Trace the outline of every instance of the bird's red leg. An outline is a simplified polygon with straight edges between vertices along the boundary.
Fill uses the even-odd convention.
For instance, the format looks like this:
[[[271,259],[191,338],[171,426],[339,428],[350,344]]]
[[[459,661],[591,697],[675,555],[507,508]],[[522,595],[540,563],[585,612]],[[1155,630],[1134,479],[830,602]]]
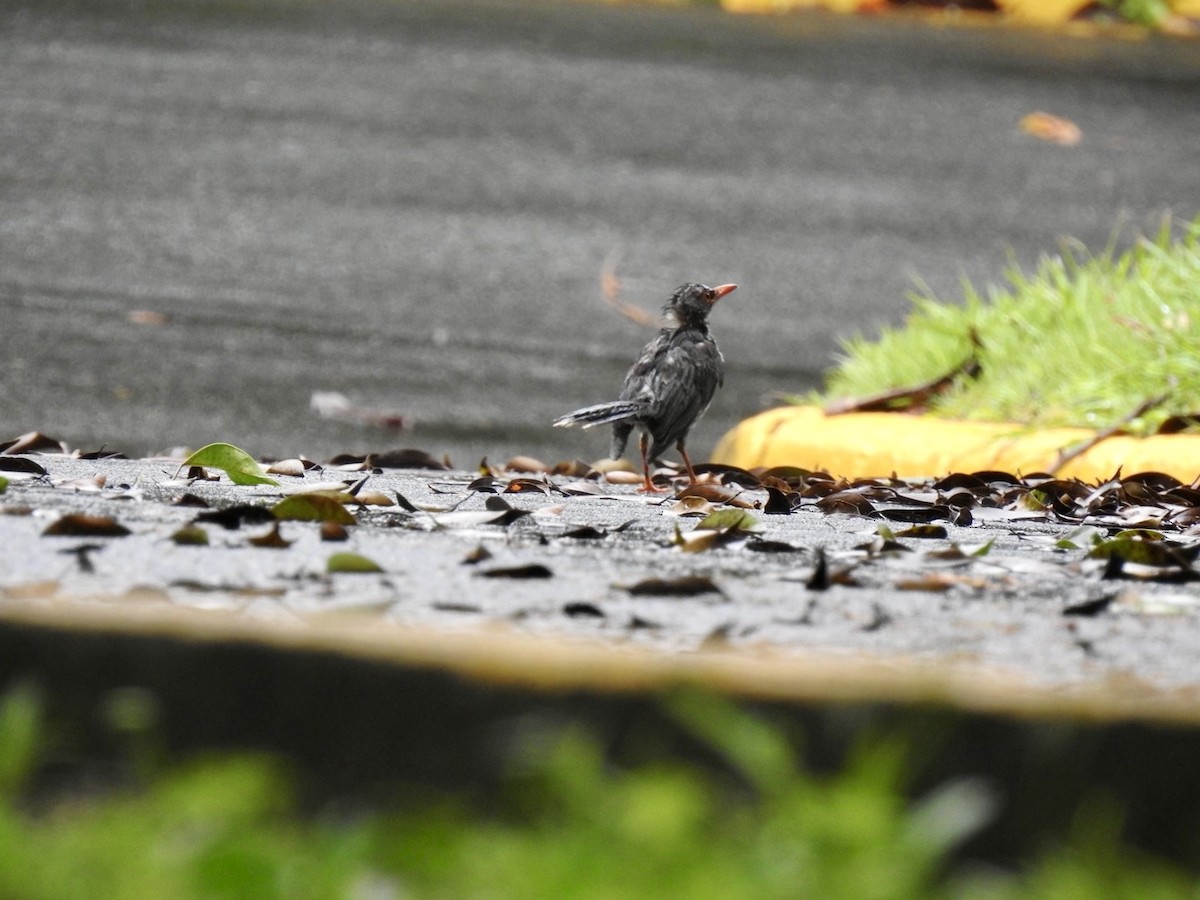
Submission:
[[[694,485],[697,481],[697,477],[682,440],[680,440],[676,446],[682,456],[689,478],[689,483]]]
[[[643,464],[644,480],[643,485],[639,488],[639,492],[648,493],[656,493],[660,491],[651,483],[649,472],[648,445],[649,441],[647,433],[643,432],[640,437],[639,444]]]

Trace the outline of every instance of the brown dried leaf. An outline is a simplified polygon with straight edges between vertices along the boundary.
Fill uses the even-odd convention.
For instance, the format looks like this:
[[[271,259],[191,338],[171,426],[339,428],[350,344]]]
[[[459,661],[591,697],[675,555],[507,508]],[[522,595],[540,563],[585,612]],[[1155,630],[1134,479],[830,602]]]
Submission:
[[[707,576],[683,576],[669,579],[649,578],[623,588],[630,594],[636,596],[694,596],[706,593],[722,593],[718,586]]]
[[[0,454],[14,455],[44,452],[65,454],[69,452],[66,443],[37,431],[26,433],[6,442],[0,442]]]
[[[547,579],[553,577],[553,573],[547,566],[537,563],[522,565],[496,568],[479,572],[479,576],[489,578],[532,579]]]
[[[254,537],[248,539],[248,543],[254,546],[262,548],[284,549],[290,546],[294,541],[286,540],[281,536],[279,523],[275,523],[267,533]]]
[[[860,492],[847,490],[833,493],[819,499],[816,504],[821,511],[827,514],[855,514],[863,516],[872,516],[875,512],[875,506]]]
[[[222,509],[198,514],[194,522],[207,522],[219,525],[228,530],[238,529],[242,524],[261,524],[275,521],[275,517],[270,508],[251,504],[238,504]]]
[[[1082,132],[1078,125],[1068,119],[1045,112],[1037,111],[1024,116],[1019,123],[1019,128],[1024,132],[1045,141],[1065,146],[1075,146],[1081,142]]]
[[[687,496],[678,500],[664,511],[666,514],[683,517],[702,517],[708,515],[714,508],[712,503],[700,496]]]
[[[43,536],[60,536],[121,537],[129,535],[131,531],[111,517],[76,513],[71,513],[65,515],[50,525],[42,532]]]
[[[545,480],[529,478],[516,478],[511,480],[505,488],[503,493],[521,493],[536,492],[547,495],[558,490],[554,485]]]
[[[550,466],[543,462],[532,457],[520,455],[508,460],[504,465],[504,470],[510,472],[519,472],[541,474],[548,474],[551,470]]]
[[[266,470],[268,474],[275,474],[296,477],[301,477],[305,474],[306,468],[303,462],[297,458],[292,459],[278,460],[270,465]]]
[[[323,521],[320,526],[320,540],[330,542],[340,542],[348,540],[349,534],[347,529],[343,524],[333,521]]]
[[[367,462],[374,467],[398,469],[418,469],[447,470],[451,468],[447,462],[437,460],[428,453],[418,449],[407,448],[391,450],[378,454],[372,454],[367,457]]]
[[[465,565],[474,565],[492,558],[492,554],[483,544],[479,544],[462,559],[461,563]]]

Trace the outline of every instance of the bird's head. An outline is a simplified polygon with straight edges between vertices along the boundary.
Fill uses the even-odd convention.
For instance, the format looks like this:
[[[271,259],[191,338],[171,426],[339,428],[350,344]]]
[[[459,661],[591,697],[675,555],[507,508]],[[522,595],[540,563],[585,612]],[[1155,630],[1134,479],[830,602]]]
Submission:
[[[676,289],[664,311],[682,325],[703,325],[713,305],[721,298],[735,290],[738,285],[732,284],[725,284],[715,287],[694,283],[687,283]]]

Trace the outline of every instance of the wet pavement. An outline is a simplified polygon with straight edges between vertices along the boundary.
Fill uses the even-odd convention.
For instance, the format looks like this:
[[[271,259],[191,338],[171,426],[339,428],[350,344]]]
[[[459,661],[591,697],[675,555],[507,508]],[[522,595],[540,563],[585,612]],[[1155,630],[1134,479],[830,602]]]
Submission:
[[[728,360],[728,381],[692,441],[699,458],[725,429],[769,403],[771,391],[808,389],[836,356],[838,336],[901,320],[915,277],[951,298],[961,277],[998,282],[1010,255],[1027,264],[1067,235],[1099,249],[1117,229],[1154,228],[1167,211],[1185,220],[1200,212],[1195,136],[1200,132],[1200,52],[1194,42],[1108,42],[819,15],[771,18],[725,16],[717,11],[558,3],[344,2],[326,4],[17,0],[0,11],[0,437],[38,428],[84,447],[110,446],[138,456],[225,439],[261,455],[329,454],[414,444],[469,468],[482,456],[597,457],[604,438],[549,428],[555,415],[612,396],[648,333],[603,304],[599,287],[605,264],[614,264],[626,301],[655,309],[682,280],[736,281],[742,287],[712,323]],[[404,434],[317,417],[309,405],[317,391],[343,392],[356,405],[406,416]],[[1017,121],[1036,109],[1072,118],[1084,132],[1079,147],[1056,147],[1019,132]]]
[[[180,478],[179,460],[85,460],[43,455],[29,458],[46,468],[46,475],[13,474],[0,508],[0,592],[6,617],[105,607],[129,625],[145,614],[197,611],[267,635],[281,628],[334,629],[347,622],[366,623],[376,640],[404,642],[410,632],[540,635],[679,654],[725,650],[795,659],[929,664],[946,677],[956,669],[984,673],[1014,693],[1023,688],[1096,690],[1112,699],[1166,691],[1192,697],[1200,672],[1200,594],[1194,582],[1166,574],[1119,577],[1089,555],[1078,525],[978,509],[970,527],[944,523],[945,536],[888,538],[883,527],[902,535],[904,525],[859,515],[823,512],[810,503],[785,516],[746,509],[757,522],[757,533],[699,552],[685,552],[678,542],[697,531],[699,518],[674,514],[674,497],[640,495],[631,487],[558,476],[545,480],[546,489],[497,494],[516,474],[501,477],[485,491],[472,473],[387,470],[370,475],[362,487],[392,504],[350,507],[357,520],[344,541],[323,540],[318,522],[279,522],[279,541],[262,541],[273,529],[267,509],[298,489],[362,478],[362,473],[312,470],[304,477],[279,476],[280,488]],[[111,537],[95,531],[54,535],[52,526],[69,513],[110,517],[130,533]],[[330,558],[348,552],[366,556],[381,570],[368,573],[329,572]],[[252,504],[264,515],[229,528],[204,516],[240,504]],[[175,533],[194,522],[207,538],[203,545],[178,542]],[[752,506],[768,499],[763,491],[747,490],[737,500]],[[823,554],[828,578],[813,576]],[[178,505],[186,494],[209,505]]]

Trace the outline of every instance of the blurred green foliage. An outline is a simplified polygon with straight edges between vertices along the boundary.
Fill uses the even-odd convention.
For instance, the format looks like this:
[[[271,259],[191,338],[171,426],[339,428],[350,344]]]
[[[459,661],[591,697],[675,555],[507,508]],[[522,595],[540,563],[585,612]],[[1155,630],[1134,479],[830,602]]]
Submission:
[[[675,717],[730,764],[731,779],[675,762],[616,769],[589,735],[569,728],[550,741],[531,739],[514,762],[506,804],[485,812],[454,794],[383,812],[298,812],[291,779],[281,761],[252,754],[226,754],[166,767],[143,748],[132,784],[51,790],[38,786],[38,773],[49,750],[38,694],[18,687],[0,701],[0,896],[14,900],[186,898],[483,898],[749,897],[892,898],[1156,898],[1196,896],[1196,887],[1179,870],[1132,853],[1115,839],[1121,818],[1102,806],[1080,817],[1084,827],[1070,842],[1018,872],[951,868],[948,853],[988,821],[994,800],[980,782],[953,781],[915,803],[905,799],[906,742],[896,737],[864,742],[839,774],[821,779],[808,773],[783,731],[718,698],[687,695],[668,702]],[[104,713],[117,735],[153,746],[153,718],[143,696],[129,694],[110,703]]]

